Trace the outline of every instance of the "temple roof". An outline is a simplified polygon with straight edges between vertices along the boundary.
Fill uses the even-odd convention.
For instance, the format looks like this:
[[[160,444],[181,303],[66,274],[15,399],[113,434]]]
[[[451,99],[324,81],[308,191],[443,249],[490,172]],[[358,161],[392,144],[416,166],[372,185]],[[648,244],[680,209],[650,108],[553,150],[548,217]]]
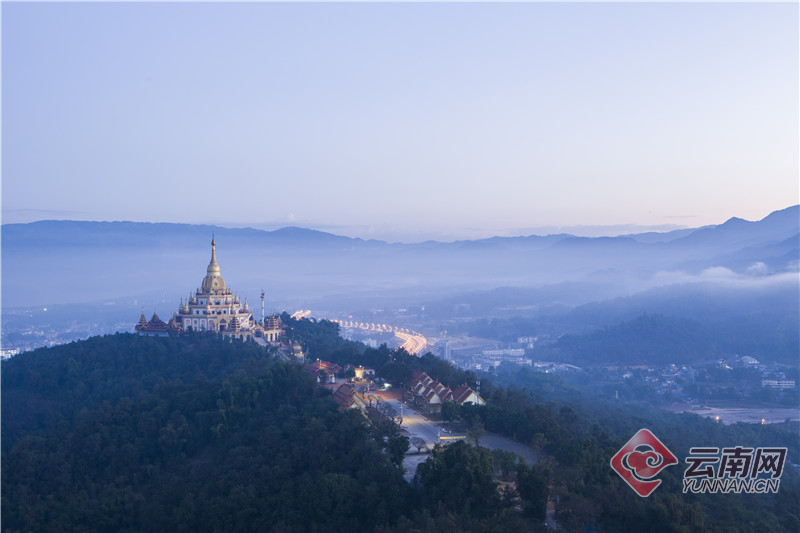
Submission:
[[[207,274],[203,280],[202,285],[202,289],[203,293],[210,293],[213,291],[223,291],[227,288],[224,279],[221,275],[219,264],[217,262],[215,252],[215,239],[212,234],[212,254],[210,262],[207,268]]]
[[[274,315],[272,315],[266,319],[266,329],[282,329],[284,327],[280,318]]]
[[[145,317],[143,309],[138,323],[135,327],[135,331],[140,331],[147,326],[148,323],[146,318]]]
[[[161,320],[155,311],[152,317],[149,322],[142,324],[140,319],[140,323],[135,327],[136,331],[143,333],[148,333],[159,334],[168,332],[168,327],[166,323]]]
[[[328,374],[333,374],[340,373],[343,369],[338,365],[326,361],[318,360],[316,362],[303,366],[306,370],[314,374],[319,375],[320,372],[324,372]]]

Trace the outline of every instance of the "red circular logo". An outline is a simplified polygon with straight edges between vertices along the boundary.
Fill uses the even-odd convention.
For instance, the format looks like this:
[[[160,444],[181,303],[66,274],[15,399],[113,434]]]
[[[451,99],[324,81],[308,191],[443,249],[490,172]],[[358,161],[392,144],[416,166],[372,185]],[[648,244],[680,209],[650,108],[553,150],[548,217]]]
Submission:
[[[660,440],[647,429],[641,429],[615,454],[610,463],[612,468],[636,493],[643,497],[648,497],[663,481],[653,479],[663,468],[678,463],[678,459],[672,454]]]

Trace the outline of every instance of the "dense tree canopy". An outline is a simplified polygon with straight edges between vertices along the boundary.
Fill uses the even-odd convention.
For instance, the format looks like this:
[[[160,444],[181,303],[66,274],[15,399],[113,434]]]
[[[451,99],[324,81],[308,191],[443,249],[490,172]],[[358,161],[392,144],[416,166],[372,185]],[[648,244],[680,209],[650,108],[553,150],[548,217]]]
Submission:
[[[337,413],[329,393],[320,387],[297,365],[278,361],[249,346],[205,338],[158,339],[117,336],[68,346],[9,361],[21,370],[29,358],[46,384],[50,376],[42,358],[86,369],[71,376],[76,382],[49,387],[26,383],[3,366],[4,436],[5,442],[5,416],[25,418],[29,411],[26,406],[6,403],[7,396],[60,398],[81,385],[91,391],[84,400],[71,399],[58,414],[43,418],[3,454],[3,530],[253,531],[286,530],[324,531],[369,530],[376,524],[394,522],[403,511],[409,488],[364,420],[357,412]],[[135,387],[124,383],[156,366],[161,359],[164,377],[147,386],[142,378]],[[219,354],[205,363],[188,354],[192,351]],[[110,349],[108,359],[95,359],[97,342]],[[197,371],[205,376],[188,383],[180,378]],[[177,351],[183,343],[191,343],[193,350]],[[125,356],[131,361],[128,367],[119,363]],[[105,378],[117,370],[117,378]]]
[[[692,446],[788,446],[790,462],[798,462],[797,430],[786,425],[722,425],[697,416],[662,413],[580,394],[556,378],[527,371],[495,376],[496,383],[481,383],[487,406],[460,405],[451,416],[467,421],[479,442],[484,428],[529,445],[545,460],[534,466],[463,442],[433,450],[411,484],[404,481],[400,464],[411,443],[391,424],[371,424],[356,410],[339,413],[330,395],[295,363],[282,361],[265,348],[198,334],[169,338],[114,335],[26,353],[2,362],[2,531],[374,531],[379,532],[542,531],[548,494],[559,498],[558,523],[569,531],[794,531],[800,527],[798,478],[787,467],[778,495],[684,495],[681,490],[682,467],[662,471],[663,485],[649,498],[639,498],[609,467],[610,457],[640,428],[649,427],[680,457]],[[340,339],[335,323],[288,320],[294,337],[321,358],[341,364],[362,364],[401,377],[418,369],[451,386],[477,378],[428,354],[420,358],[382,347],[374,349]],[[498,489],[498,478],[517,481],[518,492]]]
[[[551,493],[559,497],[559,523],[569,531],[585,531],[587,527],[607,531],[702,531],[713,530],[737,532],[764,531],[793,531],[800,522],[800,507],[786,504],[800,499],[800,481],[796,472],[787,467],[783,475],[779,494],[683,494],[681,482],[686,465],[682,462],[693,446],[732,447],[736,446],[767,447],[784,446],[788,448],[788,461],[797,462],[800,452],[796,425],[786,424],[759,425],[742,423],[726,425],[692,414],[677,414],[641,408],[639,404],[625,404],[594,397],[588,398],[564,386],[558,379],[528,372],[517,372],[513,381],[517,387],[507,388],[496,385],[485,406],[466,405],[461,408],[461,415],[466,419],[478,420],[489,431],[499,433],[528,444],[552,461]],[[650,428],[680,459],[681,465],[663,470],[659,475],[664,484],[648,498],[638,497],[609,467],[611,457],[641,428]],[[524,508],[536,502],[537,488],[529,482],[542,476],[541,470],[535,476],[522,470],[519,474],[519,486]],[[543,399],[543,388],[547,388],[562,400],[556,401]],[[533,506],[526,509],[533,516],[541,516],[539,507]]]
[[[451,509],[424,497],[427,487],[443,486],[445,472],[427,474],[422,485],[413,488],[402,478],[401,462],[410,439],[381,425],[370,425],[356,409],[339,414],[329,392],[316,384],[300,365],[282,361],[256,345],[228,342],[205,334],[163,339],[116,334],[23,354],[2,363],[3,424],[2,485],[3,531],[401,531],[437,523],[437,531],[526,530],[521,517],[503,513],[501,506]],[[466,494],[474,489],[495,494],[490,465],[483,465],[482,484],[452,488]]]

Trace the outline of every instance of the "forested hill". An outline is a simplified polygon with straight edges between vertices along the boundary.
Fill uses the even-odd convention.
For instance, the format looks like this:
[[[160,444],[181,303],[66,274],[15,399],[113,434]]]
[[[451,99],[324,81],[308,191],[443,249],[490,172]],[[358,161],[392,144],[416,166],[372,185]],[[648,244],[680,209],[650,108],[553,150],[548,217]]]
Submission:
[[[218,383],[237,369],[251,367],[267,357],[263,349],[255,344],[227,343],[198,335],[155,339],[127,334],[97,337],[53,348],[35,350],[2,362],[3,435],[2,444],[4,453],[23,435],[56,429],[62,421],[72,422],[79,413],[97,409],[102,403],[117,404],[123,397],[132,402],[137,402],[165,388],[190,384]]]
[[[400,465],[409,441],[391,425],[369,425],[356,409],[339,414],[330,395],[299,364],[281,361],[257,345],[228,342],[211,336],[191,335],[169,338],[152,338],[120,334],[24,353],[2,363],[2,531],[227,531],[403,532],[412,530],[463,531],[532,531],[520,513],[507,514],[512,502],[502,501],[493,478],[492,454],[463,444],[433,453],[446,465],[428,470],[421,485],[410,485],[403,479]],[[539,514],[543,514],[546,478],[538,478]],[[443,503],[436,495],[446,486],[449,494]]]
[[[691,364],[715,358],[729,358],[739,354],[756,354],[761,361],[778,361],[788,364],[796,364],[797,360],[799,336],[796,322],[790,318],[782,317],[774,321],[758,316],[737,318],[722,322],[705,322],[683,318],[644,314],[632,320],[582,335],[566,334],[552,345],[540,347],[538,357],[544,360],[553,360],[583,365],[616,364],[639,365]]]
[[[337,413],[329,394],[317,386],[299,366],[276,361],[257,345],[234,344],[199,336],[161,339],[116,335],[22,355],[3,363],[3,446],[2,493],[3,531],[197,531],[344,530],[345,520],[358,530],[398,519],[408,489],[396,465],[391,463],[358,415]],[[366,504],[361,513],[351,508],[357,500]]]
[[[276,531],[371,530],[377,524],[394,522],[403,511],[409,487],[357,413],[338,413],[328,391],[320,388],[299,365],[280,362],[256,345],[225,342],[211,337],[143,338],[130,335],[115,335],[24,354],[2,363],[3,424],[2,485],[3,531]]]
[[[682,495],[680,487],[681,468],[664,472],[664,487],[649,498],[639,498],[610,470],[609,460],[639,427],[651,427],[681,458],[694,445],[790,446],[787,461],[797,462],[796,434],[778,426],[723,426],[693,415],[660,417],[598,402],[568,405],[552,401],[556,377],[524,370],[515,374],[517,390],[483,382],[487,406],[464,406],[459,413],[477,436],[485,429],[512,437],[543,451],[550,459],[532,466],[463,442],[434,449],[410,485],[404,481],[400,464],[410,442],[391,424],[369,424],[355,409],[339,414],[330,395],[300,365],[280,360],[258,345],[228,342],[207,334],[153,339],[123,333],[25,353],[2,362],[2,531],[229,531],[376,532],[543,532],[547,494],[559,496],[558,520],[570,531],[794,531],[800,528],[798,479],[794,471],[785,472],[778,495]],[[419,359],[383,348],[372,349],[340,339],[333,323],[287,319],[293,334],[323,359],[383,362],[379,374],[399,381],[418,365],[439,380],[459,382],[466,376],[429,355]],[[518,492],[499,490],[496,478],[516,480]]]

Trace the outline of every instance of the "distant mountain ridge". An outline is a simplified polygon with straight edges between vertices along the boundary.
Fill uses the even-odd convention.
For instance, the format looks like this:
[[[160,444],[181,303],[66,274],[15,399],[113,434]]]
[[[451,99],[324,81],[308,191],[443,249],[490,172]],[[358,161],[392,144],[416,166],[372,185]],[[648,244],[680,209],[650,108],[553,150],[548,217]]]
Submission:
[[[612,237],[579,237],[567,234],[503,237],[447,242],[395,243],[346,237],[304,228],[288,227],[272,231],[170,223],[47,221],[2,225],[2,306],[83,302],[154,292],[178,298],[194,288],[205,273],[212,233],[216,237],[218,259],[228,283],[254,298],[263,288],[277,300],[305,301],[337,295],[378,294],[400,291],[407,295],[446,291],[485,290],[500,287],[538,287],[566,282],[576,282],[597,288],[596,294],[608,295],[609,287],[620,288],[622,295],[666,283],[658,273],[679,272],[694,277],[715,266],[748,276],[765,276],[781,272],[797,272],[800,253],[800,205],[774,212],[758,222],[732,218],[723,224],[657,235],[650,233]],[[585,302],[592,301],[593,291],[586,290]]]
[[[800,233],[800,205],[776,211],[759,221],[749,221],[734,217],[719,225],[700,228],[672,243],[705,245],[712,244],[720,246],[733,244],[740,245],[747,245],[759,243],[766,240],[773,241],[782,241]]]
[[[36,246],[40,245],[55,246],[151,246],[155,244],[181,244],[193,242],[195,238],[205,240],[213,234],[232,244],[239,244],[245,242],[260,244],[271,243],[289,244],[306,241],[321,242],[365,242],[360,239],[354,239],[314,230],[296,227],[286,227],[272,231],[267,231],[250,228],[227,228],[219,226],[170,223],[157,223],[118,221],[110,222],[45,220],[26,224],[6,224],[2,226],[3,234],[3,246]]]
[[[206,237],[213,233],[235,245],[243,241],[255,244],[298,244],[302,243],[355,245],[362,246],[426,247],[437,246],[460,247],[476,245],[480,247],[497,245],[512,246],[532,243],[549,244],[569,239],[570,244],[634,242],[644,244],[671,242],[699,244],[723,241],[741,243],[757,242],[763,238],[787,239],[800,231],[800,205],[795,205],[772,213],[760,221],[748,221],[734,216],[722,224],[677,230],[663,233],[649,232],[608,237],[581,237],[569,234],[532,235],[509,237],[496,237],[448,242],[428,241],[417,243],[390,243],[383,240],[354,238],[312,229],[290,226],[270,231],[251,228],[233,228],[204,224],[167,223],[158,222],[45,220],[22,224],[2,224],[3,246],[62,245],[142,245],[163,244],[179,238],[182,243],[189,237]]]

